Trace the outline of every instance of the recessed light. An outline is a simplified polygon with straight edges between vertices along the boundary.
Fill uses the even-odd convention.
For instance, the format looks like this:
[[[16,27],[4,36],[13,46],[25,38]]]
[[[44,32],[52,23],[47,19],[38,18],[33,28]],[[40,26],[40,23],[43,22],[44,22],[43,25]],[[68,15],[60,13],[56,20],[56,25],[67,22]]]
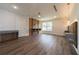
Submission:
[[[18,9],[18,7],[17,6],[13,6],[14,9]]]
[[[39,14],[38,17],[41,17]]]

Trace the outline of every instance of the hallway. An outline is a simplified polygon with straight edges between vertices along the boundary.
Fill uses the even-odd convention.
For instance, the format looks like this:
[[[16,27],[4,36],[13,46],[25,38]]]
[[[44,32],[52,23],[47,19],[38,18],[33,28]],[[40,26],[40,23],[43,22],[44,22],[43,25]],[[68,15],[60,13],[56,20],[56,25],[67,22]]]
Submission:
[[[3,55],[75,55],[76,54],[73,48],[69,42],[64,39],[66,38],[62,37],[53,35],[54,36],[50,35],[44,34],[38,34],[40,35],[35,35],[31,36],[27,37],[29,36],[25,37],[22,37],[15,40],[9,41],[2,43],[0,43],[0,54]]]

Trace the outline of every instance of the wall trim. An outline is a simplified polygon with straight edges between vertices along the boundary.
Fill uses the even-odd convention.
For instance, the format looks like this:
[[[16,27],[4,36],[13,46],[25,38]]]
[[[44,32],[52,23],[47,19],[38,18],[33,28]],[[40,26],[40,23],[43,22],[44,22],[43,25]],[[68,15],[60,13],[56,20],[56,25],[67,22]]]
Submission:
[[[65,37],[65,35],[57,34],[51,34],[53,35]]]
[[[59,34],[51,33],[41,32],[41,34],[47,34],[51,35],[60,36],[65,37],[65,35],[63,34]]]

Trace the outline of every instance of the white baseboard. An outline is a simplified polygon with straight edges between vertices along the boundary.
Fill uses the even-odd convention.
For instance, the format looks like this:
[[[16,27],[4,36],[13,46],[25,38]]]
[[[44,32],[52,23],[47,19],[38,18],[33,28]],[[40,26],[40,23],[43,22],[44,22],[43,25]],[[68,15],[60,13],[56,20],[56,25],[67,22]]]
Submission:
[[[63,36],[64,37],[66,35],[58,34],[54,34],[52,35]]]
[[[60,34],[56,33],[48,32],[41,31],[40,33],[45,34],[55,35],[60,36],[66,36],[64,34]]]

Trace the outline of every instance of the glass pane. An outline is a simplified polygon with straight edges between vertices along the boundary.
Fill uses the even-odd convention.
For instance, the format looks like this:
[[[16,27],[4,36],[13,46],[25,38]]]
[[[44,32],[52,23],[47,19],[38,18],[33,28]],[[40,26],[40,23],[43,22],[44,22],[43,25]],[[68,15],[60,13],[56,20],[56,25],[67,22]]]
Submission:
[[[46,23],[43,23],[42,26],[42,30],[46,30]]]
[[[48,31],[52,31],[52,22],[43,22],[42,25],[42,30]]]

